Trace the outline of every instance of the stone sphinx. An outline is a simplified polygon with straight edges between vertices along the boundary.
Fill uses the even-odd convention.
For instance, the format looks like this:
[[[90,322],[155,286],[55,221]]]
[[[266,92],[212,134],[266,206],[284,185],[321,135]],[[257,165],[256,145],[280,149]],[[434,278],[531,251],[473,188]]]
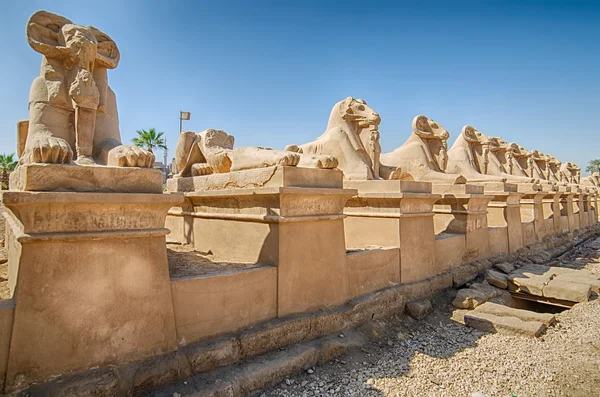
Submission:
[[[536,149],[531,151],[531,155],[533,172],[533,177],[542,181],[546,181],[550,183],[554,183],[550,175],[549,164],[549,157],[543,153]]]
[[[582,178],[581,179],[581,183],[582,185],[591,187],[600,188],[600,173],[598,172],[594,172],[589,176]]]
[[[504,182],[508,179],[506,176],[490,174],[490,161],[496,160],[490,152],[491,139],[472,126],[463,126],[461,134],[457,139],[448,153],[448,165],[446,171],[449,173],[460,174],[466,176],[468,182]]]
[[[512,165],[511,169],[513,175],[520,176],[524,176],[533,178],[533,161],[531,153],[523,147],[513,142],[508,144],[509,148],[509,152],[511,156],[512,160]]]
[[[120,135],[115,94],[108,84],[107,69],[113,69],[118,65],[120,54],[115,42],[107,35],[94,27],[78,25],[61,16],[44,11],[38,11],[32,15],[27,24],[27,40],[32,48],[43,55],[40,74],[32,83],[29,100],[29,120],[18,123],[18,151],[21,164],[45,163],[68,164],[73,160],[80,165],[91,165],[95,164],[128,167],[153,167],[154,155],[150,152],[135,146],[123,145]]]
[[[580,184],[580,173],[581,169],[574,163],[570,162],[566,162],[561,164],[560,170],[560,174],[561,172],[564,181],[569,184]]]
[[[174,177],[183,177],[198,176],[274,166],[296,166],[301,157],[296,153],[259,147],[250,147],[234,148],[234,137],[221,130],[208,129],[197,134],[190,131],[181,133],[176,148],[175,162],[179,171]],[[335,166],[333,158],[331,165]]]
[[[505,176],[510,183],[531,183],[536,182],[534,178],[526,176],[523,172],[519,173],[515,173],[515,164],[513,156],[513,150],[506,141],[499,137],[489,137],[490,141],[490,150],[491,156],[489,156],[488,173],[494,175]]]
[[[382,162],[390,165],[410,174],[417,181],[434,182],[448,184],[465,184],[467,180],[464,175],[456,174],[446,173],[448,158],[447,139],[449,138],[449,134],[442,126],[425,116],[419,115],[414,118],[412,124],[413,131],[410,137],[402,146],[391,152],[381,155]]]
[[[381,150],[378,127],[381,120],[379,114],[369,107],[364,100],[348,97],[334,106],[331,112],[326,131],[319,137],[315,141],[301,145],[287,145],[286,150],[301,153],[299,167],[324,168],[323,163],[329,163],[328,158],[335,157],[337,161],[337,168],[343,171],[345,179],[352,180],[397,179],[410,179],[409,175],[403,175],[397,167],[391,167],[380,164],[380,156]]]
[[[560,169],[562,164],[558,159],[551,155],[547,155],[548,159],[548,176],[550,181],[556,182],[567,183]]]

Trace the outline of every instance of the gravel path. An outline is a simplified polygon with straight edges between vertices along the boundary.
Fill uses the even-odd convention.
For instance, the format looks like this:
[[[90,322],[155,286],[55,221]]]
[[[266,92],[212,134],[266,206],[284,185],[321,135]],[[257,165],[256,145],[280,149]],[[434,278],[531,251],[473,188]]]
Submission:
[[[540,338],[534,339],[496,334],[485,334],[462,325],[455,309],[449,305],[455,291],[437,297],[434,301],[435,312],[424,320],[416,321],[407,316],[400,316],[385,322],[371,324],[364,330],[374,337],[366,346],[324,366],[313,368],[298,376],[288,379],[277,387],[256,395],[261,396],[459,396],[497,396],[600,396],[600,301],[594,296],[590,302],[578,304],[571,309],[556,315],[558,321]],[[600,237],[581,246],[561,262],[561,266],[584,268],[600,276]]]

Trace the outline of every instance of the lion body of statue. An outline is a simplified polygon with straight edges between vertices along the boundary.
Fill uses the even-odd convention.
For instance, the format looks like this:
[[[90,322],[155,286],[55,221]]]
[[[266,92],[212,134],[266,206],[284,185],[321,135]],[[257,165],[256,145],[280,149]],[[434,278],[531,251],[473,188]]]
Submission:
[[[77,25],[65,18],[45,11],[37,11],[29,20],[27,26],[27,39],[32,48],[43,55],[40,75],[32,83],[29,100],[29,120],[18,122],[18,151],[21,164],[36,163],[70,163],[73,158],[79,164],[95,164],[137,167],[153,167],[154,155],[149,151],[133,146],[121,144],[116,98],[114,93],[108,84],[107,69],[116,67],[120,56],[116,44],[105,34],[94,27]]]
[[[352,180],[397,179],[411,179],[410,175],[402,174],[398,168],[381,165],[379,160],[381,149],[379,142],[379,133],[377,128],[381,120],[379,114],[369,107],[364,100],[348,97],[334,106],[331,112],[326,130],[319,138],[312,142],[301,145],[288,145],[286,149],[302,154],[299,166],[322,168],[323,156],[336,158],[337,162],[337,168],[343,171],[345,179]]]
[[[381,155],[382,162],[401,169],[406,172],[412,175],[415,180],[420,181],[455,184],[464,184],[468,180],[464,175],[445,173],[448,159],[447,150],[447,141],[449,134],[445,129],[435,122],[425,116],[419,115],[414,118],[412,124],[413,131],[410,137],[402,146],[391,152]]]
[[[190,131],[181,133],[176,148],[175,163],[180,172],[173,177],[184,177],[208,175],[215,173],[222,173],[274,166],[296,166],[301,158],[298,154],[291,152],[259,147],[248,147],[234,148],[234,137],[221,130],[208,129],[197,134]]]

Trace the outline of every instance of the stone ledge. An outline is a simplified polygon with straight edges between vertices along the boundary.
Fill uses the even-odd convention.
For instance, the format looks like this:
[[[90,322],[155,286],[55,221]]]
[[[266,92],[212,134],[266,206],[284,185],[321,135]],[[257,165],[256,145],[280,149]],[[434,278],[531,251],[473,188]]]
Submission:
[[[167,179],[167,192],[195,192],[240,189],[252,189],[272,187],[332,188],[339,189],[343,187],[342,178],[342,172],[337,170],[316,169],[309,168],[276,166],[270,167],[201,176]]]
[[[162,193],[163,174],[158,170],[146,168],[120,167],[114,167],[94,165],[85,166],[75,165],[45,164],[28,164],[19,166],[11,173],[9,184],[11,190],[21,191],[66,192],[94,192],[117,193]]]
[[[31,386],[26,392],[33,397],[50,395],[77,396],[93,391],[94,396],[140,395],[157,389],[156,396],[173,396],[172,392],[168,385],[187,379],[190,393],[201,393],[193,395],[209,396],[236,395],[230,393],[255,390],[251,384],[262,388],[300,371],[306,366],[313,366],[327,357],[326,361],[356,346],[351,337],[349,345],[335,339],[341,330],[346,335],[353,334],[348,329],[404,311],[406,301],[428,299],[445,289],[452,288],[457,276],[462,279],[474,279],[493,263],[506,257],[497,258],[491,258],[484,263],[466,264],[456,269],[436,275],[422,281],[394,286],[355,298],[346,304],[334,309],[316,311],[265,322],[235,333],[188,345],[175,352],[141,361],[69,375],[64,375],[44,384]],[[527,257],[542,249],[552,250],[558,255],[596,235],[600,230],[600,223],[581,232],[580,236],[567,243],[563,235],[548,238],[546,243],[539,243],[523,249],[518,257]],[[277,362],[279,355],[293,354],[292,364],[281,367],[268,365],[270,361]],[[253,363],[262,362],[264,366],[252,364],[245,370],[246,365],[255,358]],[[298,345],[281,352],[277,350],[291,345]],[[180,382],[178,390],[182,391]]]

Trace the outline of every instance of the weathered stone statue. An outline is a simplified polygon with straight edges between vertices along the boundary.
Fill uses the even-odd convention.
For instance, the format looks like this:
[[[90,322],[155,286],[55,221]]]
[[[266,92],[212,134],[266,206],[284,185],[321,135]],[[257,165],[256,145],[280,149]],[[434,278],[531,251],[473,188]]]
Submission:
[[[472,126],[463,126],[461,134],[457,139],[448,153],[448,166],[446,170],[449,173],[460,174],[465,176],[469,182],[503,182],[507,180],[506,176],[498,175],[491,175],[490,170],[490,161],[496,160],[489,158],[494,156],[490,153],[491,139]]]
[[[574,163],[570,162],[566,162],[561,164],[560,171],[566,183],[573,184],[580,184],[580,173],[581,169]]]
[[[513,175],[520,176],[524,176],[533,178],[533,161],[531,157],[531,153],[521,146],[513,142],[508,144],[510,153],[512,156],[512,165],[511,169]]]
[[[291,152],[258,147],[250,147],[234,148],[234,137],[221,130],[208,129],[197,134],[189,131],[181,133],[177,144],[175,161],[179,172],[175,177],[182,177],[197,176],[273,166],[277,165],[284,166],[296,166],[300,159],[299,155]]]
[[[532,165],[533,167],[533,177],[540,180],[544,180],[550,182],[556,182],[551,180],[549,168],[549,160],[548,156],[536,149],[531,151],[531,157],[533,161]]]
[[[589,176],[581,178],[581,184],[585,186],[590,186],[598,188],[600,188],[600,173],[598,172],[594,172]]]
[[[414,179],[418,181],[435,182],[450,184],[465,184],[467,179],[464,175],[446,173],[446,169],[448,160],[447,147],[447,141],[449,134],[443,127],[425,116],[419,115],[414,118],[412,124],[413,132],[409,138],[402,146],[391,152],[381,155],[382,162],[401,169],[404,172],[410,173]]]
[[[410,180],[410,176],[402,175],[400,170],[395,167],[381,165],[379,160],[381,149],[379,138],[378,126],[381,120],[379,114],[369,107],[364,100],[349,97],[333,106],[326,130],[319,138],[312,142],[301,145],[287,145],[286,150],[302,153],[299,167],[325,168],[322,163],[328,163],[327,158],[335,157],[337,161],[337,168],[343,171],[345,179],[352,180],[395,179],[405,178]]]
[[[18,150],[21,164],[42,163],[67,164],[73,159],[80,165],[97,164],[128,167],[152,167],[155,155],[139,147],[122,144],[120,135],[115,94],[108,85],[107,69],[114,69],[118,65],[120,54],[115,42],[106,34],[93,27],[74,24],[64,17],[44,11],[38,11],[29,18],[26,31],[28,42],[33,49],[43,55],[40,75],[34,81],[31,88],[29,102],[29,120],[19,123]]]
[[[513,151],[509,145],[502,138],[496,137],[489,137],[490,141],[490,150],[491,156],[489,156],[488,172],[492,175],[499,175],[507,177],[507,182],[514,183],[531,183],[535,182],[535,178],[528,177],[522,173],[515,175],[515,162],[513,156]]]
[[[557,182],[566,183],[566,181],[561,171],[560,171],[562,163],[558,159],[551,155],[547,155],[548,159],[548,175],[550,181]]]

